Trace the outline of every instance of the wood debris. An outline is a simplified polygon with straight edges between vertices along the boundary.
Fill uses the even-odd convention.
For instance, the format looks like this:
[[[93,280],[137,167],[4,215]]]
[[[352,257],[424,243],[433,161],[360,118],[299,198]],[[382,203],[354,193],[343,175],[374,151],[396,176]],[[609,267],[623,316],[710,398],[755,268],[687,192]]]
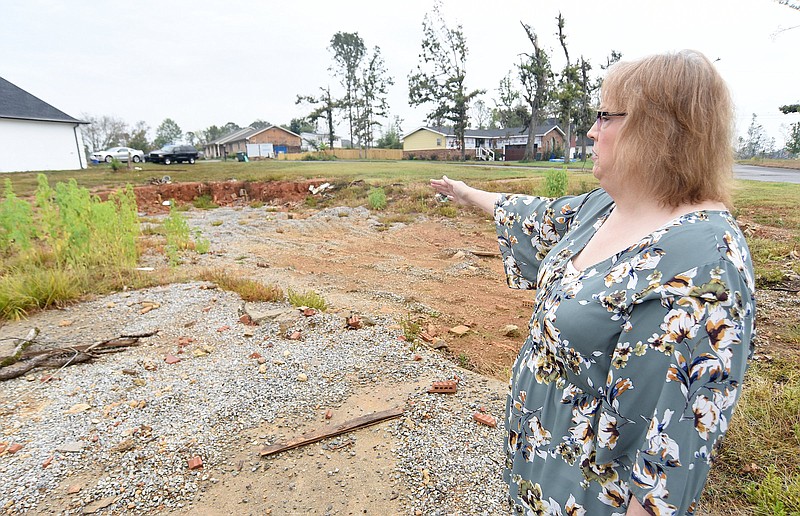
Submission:
[[[388,410],[359,417],[346,422],[334,427],[310,432],[286,442],[262,447],[259,453],[262,457],[314,443],[326,438],[335,436],[355,430],[367,427],[381,422],[387,420],[399,417],[404,413],[403,407],[396,407]]]

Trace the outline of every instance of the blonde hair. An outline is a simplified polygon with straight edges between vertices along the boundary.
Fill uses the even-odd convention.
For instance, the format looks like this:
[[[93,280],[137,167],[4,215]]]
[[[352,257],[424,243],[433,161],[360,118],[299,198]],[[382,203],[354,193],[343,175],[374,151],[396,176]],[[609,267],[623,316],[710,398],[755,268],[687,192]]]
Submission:
[[[708,200],[721,201],[730,207],[730,191],[733,161],[733,106],[727,86],[713,65],[702,53],[690,49],[675,53],[654,55],[635,61],[615,63],[610,69],[603,83],[603,103],[606,110],[627,113],[616,137],[614,167],[625,178],[641,182],[663,205],[674,206],[687,202],[694,203]]]

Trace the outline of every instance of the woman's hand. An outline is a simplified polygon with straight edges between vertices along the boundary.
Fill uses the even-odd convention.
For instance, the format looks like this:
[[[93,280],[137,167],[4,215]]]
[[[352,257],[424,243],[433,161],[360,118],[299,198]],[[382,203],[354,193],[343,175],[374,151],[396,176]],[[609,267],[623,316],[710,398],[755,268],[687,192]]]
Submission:
[[[438,193],[459,204],[466,205],[472,204],[466,199],[466,193],[469,188],[463,181],[457,181],[449,179],[447,176],[442,176],[442,179],[431,179],[430,182],[431,187]]]
[[[446,176],[442,176],[442,179],[430,179],[430,186],[438,193],[445,196],[450,200],[462,205],[475,206],[490,214],[494,212],[494,204],[500,195],[473,188],[460,181],[450,179]]]

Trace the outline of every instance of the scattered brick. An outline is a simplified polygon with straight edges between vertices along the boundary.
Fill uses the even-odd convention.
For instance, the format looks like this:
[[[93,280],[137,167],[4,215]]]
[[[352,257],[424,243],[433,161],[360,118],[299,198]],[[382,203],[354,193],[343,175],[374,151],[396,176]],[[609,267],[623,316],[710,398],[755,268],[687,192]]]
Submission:
[[[422,360],[422,356],[418,354],[415,354],[413,358],[414,361],[420,361]]]
[[[407,340],[405,336],[404,335],[400,335],[399,337],[398,335],[398,340],[402,341],[406,341]]]
[[[426,342],[433,342],[433,341],[435,337],[426,331],[424,331],[420,333],[420,337]]]
[[[52,462],[54,458],[54,456],[52,455],[46,459],[42,464],[42,468],[44,469],[48,467]]]
[[[79,492],[82,488],[82,486],[73,484],[69,486],[67,490],[67,494],[75,494]]]
[[[433,382],[427,393],[438,393],[449,394],[456,393],[457,389],[457,382],[448,380],[449,381],[443,381]]]
[[[167,364],[173,364],[177,363],[181,361],[181,359],[171,354],[168,354],[164,359]]]
[[[190,458],[188,461],[188,466],[190,470],[201,469],[203,468],[203,464],[202,459],[198,456],[197,456]]]
[[[495,418],[490,415],[477,412],[473,415],[473,419],[478,422],[493,428],[497,426],[497,422]]]
[[[223,332],[230,329],[230,326],[226,325],[223,326],[217,329],[217,332]]]
[[[239,318],[239,322],[240,322],[246,325],[253,325],[253,321],[250,315],[248,314],[244,314]]]
[[[317,312],[317,310],[313,308],[305,308],[303,311],[303,315],[306,317],[310,317],[316,314]]]
[[[253,359],[257,359],[262,358],[262,354],[261,356],[258,352],[254,352],[249,355],[249,358]]]
[[[352,315],[346,318],[346,327],[349,329],[359,329],[363,327],[363,322],[359,316],[355,315]]]
[[[22,449],[25,446],[18,443],[14,443],[9,446],[8,447],[6,451],[10,454],[14,454]]]
[[[300,340],[302,335],[300,331],[295,331],[289,335],[288,338],[290,340]]]
[[[333,414],[331,409],[328,409],[325,414],[325,419],[331,419]]]

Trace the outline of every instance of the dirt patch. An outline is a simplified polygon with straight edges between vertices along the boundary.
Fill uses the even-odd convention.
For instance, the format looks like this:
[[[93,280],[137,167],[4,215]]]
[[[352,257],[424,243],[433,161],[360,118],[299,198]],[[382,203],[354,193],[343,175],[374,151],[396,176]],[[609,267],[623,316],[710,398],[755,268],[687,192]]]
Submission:
[[[279,205],[301,201],[309,194],[309,186],[318,186],[326,181],[320,179],[304,181],[277,181],[261,182],[232,180],[223,182],[190,182],[157,184],[135,187],[134,190],[139,210],[144,213],[163,213],[169,211],[169,206],[162,203],[165,201],[173,200],[181,204],[190,203],[199,197],[208,196],[218,206],[244,205],[256,201],[268,204]],[[102,199],[110,192],[97,192]]]

